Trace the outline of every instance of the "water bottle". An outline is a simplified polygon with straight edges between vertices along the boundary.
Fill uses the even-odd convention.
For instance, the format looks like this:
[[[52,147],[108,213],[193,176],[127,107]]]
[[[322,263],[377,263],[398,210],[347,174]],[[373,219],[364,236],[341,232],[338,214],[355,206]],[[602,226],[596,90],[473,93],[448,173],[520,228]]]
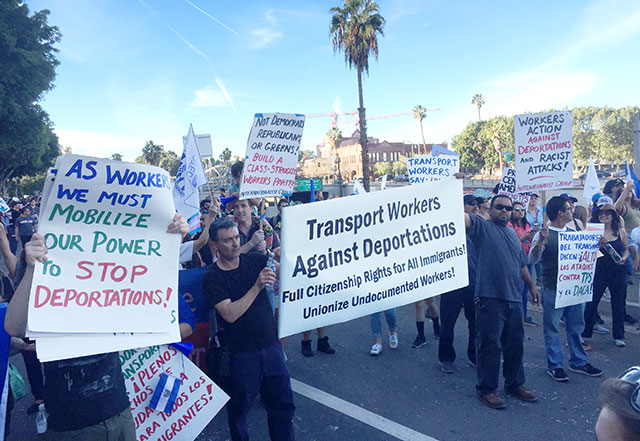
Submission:
[[[48,415],[45,409],[44,402],[39,405],[38,411],[36,415],[36,428],[38,434],[44,434],[47,430],[47,419]]]
[[[610,243],[606,243],[605,249],[612,259],[617,263],[621,261],[621,257],[619,254]]]
[[[275,258],[273,254],[270,254],[267,262],[266,267],[270,268],[275,274],[276,270],[276,262]],[[267,292],[270,296],[274,294],[273,283],[269,283],[264,285]]]

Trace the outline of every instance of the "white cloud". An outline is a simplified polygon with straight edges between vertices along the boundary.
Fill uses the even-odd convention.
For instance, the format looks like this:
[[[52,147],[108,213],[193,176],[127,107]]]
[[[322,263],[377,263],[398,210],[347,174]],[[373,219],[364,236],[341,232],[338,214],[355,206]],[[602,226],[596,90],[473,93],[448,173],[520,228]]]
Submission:
[[[253,38],[250,44],[251,49],[263,49],[275,45],[276,41],[283,37],[284,33],[277,28],[277,21],[273,10],[271,9],[264,12],[263,18],[267,25],[253,29],[251,32]]]
[[[199,108],[216,107],[220,107],[228,105],[228,102],[225,96],[221,91],[216,89],[211,86],[206,86],[205,88],[199,89],[194,92],[195,97],[189,105],[190,107]]]

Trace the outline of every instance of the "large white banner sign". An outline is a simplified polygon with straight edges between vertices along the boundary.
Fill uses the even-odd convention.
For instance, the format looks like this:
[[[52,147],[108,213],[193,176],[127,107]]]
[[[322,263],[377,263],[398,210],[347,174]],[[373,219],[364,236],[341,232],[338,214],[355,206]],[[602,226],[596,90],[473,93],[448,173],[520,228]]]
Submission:
[[[429,182],[447,178],[453,178],[455,174],[459,171],[459,157],[455,154],[451,155],[424,155],[407,159],[407,168],[409,179],[412,184]]]
[[[514,132],[516,155],[516,171],[517,193],[521,192],[568,188],[573,185],[572,134],[572,116],[570,111],[518,115],[514,116]]]
[[[592,300],[594,276],[600,237],[604,234],[604,224],[589,224],[586,230],[575,232],[558,232],[558,275],[555,305],[556,309],[587,302]]]
[[[125,381],[126,390],[131,404],[131,410],[135,423],[137,441],[157,440],[192,441],[198,436],[230,398],[185,356],[173,347],[163,345],[129,350],[120,352],[120,360]],[[162,372],[179,378],[181,382],[176,401],[170,413],[148,408]]]
[[[48,249],[48,260],[35,266],[33,283],[29,301],[28,328],[29,332],[70,333],[153,332],[170,333],[177,319],[177,264],[180,236],[167,233],[167,227],[175,214],[168,172],[156,167],[66,154],[59,162],[48,200],[40,216],[40,229]]]
[[[279,331],[280,337],[319,327],[342,322],[433,296],[468,285],[466,238],[462,199],[462,180],[446,179],[424,185],[409,186],[309,204],[288,207],[283,212],[281,277],[281,302],[279,314]]]
[[[241,199],[280,196],[292,193],[297,167],[298,156],[305,120],[304,115],[271,113],[255,114],[254,121],[249,136],[246,152],[246,159],[240,186],[239,197]]]

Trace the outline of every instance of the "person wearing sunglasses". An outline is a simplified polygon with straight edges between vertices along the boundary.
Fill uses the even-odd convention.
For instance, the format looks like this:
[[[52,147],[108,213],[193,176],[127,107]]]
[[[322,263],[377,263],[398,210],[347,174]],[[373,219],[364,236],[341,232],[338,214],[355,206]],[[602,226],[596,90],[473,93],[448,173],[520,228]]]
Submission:
[[[476,285],[475,289],[477,330],[477,370],[478,382],[476,388],[480,401],[489,407],[496,409],[506,408],[505,401],[495,393],[498,389],[501,357],[504,361],[505,393],[526,402],[537,401],[536,395],[524,386],[525,381],[523,363],[523,342],[524,338],[522,301],[521,292],[523,279],[528,286],[534,303],[538,303],[539,295],[538,290],[527,269],[528,259],[523,250],[520,239],[515,231],[508,226],[513,208],[511,199],[504,195],[497,195],[491,199],[489,212],[490,220],[486,221],[477,215],[464,213],[467,234],[474,243],[477,252]]]
[[[613,205],[611,198],[607,196],[603,196],[598,200],[590,222],[595,223],[604,223],[604,233],[600,241],[600,252],[601,256],[597,259],[593,285],[593,296],[592,301],[587,303],[585,311],[585,329],[583,333],[583,338],[587,339],[592,337],[593,329],[596,319],[597,308],[604,292],[608,286],[610,292],[612,316],[612,332],[615,345],[622,348],[626,346],[624,339],[624,325],[626,290],[626,274],[625,261],[629,255],[627,234]]]
[[[596,441],[640,441],[640,367],[636,366],[629,369],[617,378],[611,378],[604,381],[600,388],[600,400],[602,408],[595,427]]]
[[[565,382],[570,380],[563,368],[563,352],[560,340],[559,327],[560,318],[564,316],[565,322],[566,339],[570,354],[569,367],[571,371],[589,376],[596,377],[602,375],[602,370],[594,367],[590,364],[581,340],[581,335],[585,327],[584,316],[584,303],[569,306],[562,308],[557,308],[555,303],[558,277],[559,245],[559,232],[573,231],[566,226],[572,219],[572,210],[569,202],[564,196],[555,196],[550,199],[545,207],[549,220],[548,228],[544,228],[537,233],[533,239],[529,255],[531,264],[541,262],[543,284],[542,293],[543,317],[543,331],[546,350],[548,373],[554,381]]]

